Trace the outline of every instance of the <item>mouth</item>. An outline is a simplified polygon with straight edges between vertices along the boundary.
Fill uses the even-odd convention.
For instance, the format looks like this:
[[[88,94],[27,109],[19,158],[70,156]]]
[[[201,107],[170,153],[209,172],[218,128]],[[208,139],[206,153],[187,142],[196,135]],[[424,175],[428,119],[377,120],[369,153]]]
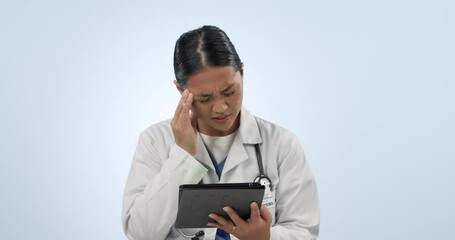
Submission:
[[[227,114],[229,115],[217,116],[212,118],[215,122],[220,123],[226,123],[230,118],[231,114]]]

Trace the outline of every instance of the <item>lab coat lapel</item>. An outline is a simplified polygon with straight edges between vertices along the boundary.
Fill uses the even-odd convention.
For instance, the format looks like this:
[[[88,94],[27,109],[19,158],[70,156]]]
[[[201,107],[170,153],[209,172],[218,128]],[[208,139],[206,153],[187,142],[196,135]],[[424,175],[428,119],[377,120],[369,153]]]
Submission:
[[[226,160],[225,165],[223,169],[223,175],[230,170],[236,166],[249,158],[242,141],[241,142],[240,137],[241,136],[237,135],[232,145]]]
[[[199,132],[197,132],[197,139],[198,149],[196,154],[194,157],[206,167],[214,171],[215,173],[215,169],[212,162],[207,150],[207,149],[201,137]]]
[[[223,174],[227,172],[235,167],[239,164],[246,160],[250,159],[245,148],[246,146],[261,143],[262,141],[257,123],[255,117],[243,108],[241,112],[240,121],[240,126],[234,141],[227,157],[225,165],[223,169]]]

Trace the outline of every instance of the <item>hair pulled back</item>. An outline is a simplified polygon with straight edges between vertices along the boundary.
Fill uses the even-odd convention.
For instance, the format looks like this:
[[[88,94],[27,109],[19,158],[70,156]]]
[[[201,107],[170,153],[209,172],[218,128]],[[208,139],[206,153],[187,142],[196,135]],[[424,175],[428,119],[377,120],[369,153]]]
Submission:
[[[241,75],[243,75],[242,64],[234,46],[224,31],[217,27],[206,25],[182,34],[176,42],[174,52],[174,70],[177,81],[182,88],[184,88],[190,76],[207,67],[217,67],[232,66],[236,71],[240,71]]]

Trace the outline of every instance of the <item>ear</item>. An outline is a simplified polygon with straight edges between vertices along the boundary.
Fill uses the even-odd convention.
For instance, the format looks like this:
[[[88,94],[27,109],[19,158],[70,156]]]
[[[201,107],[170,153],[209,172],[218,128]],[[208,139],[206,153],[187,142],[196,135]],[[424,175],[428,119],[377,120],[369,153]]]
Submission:
[[[184,90],[179,84],[176,80],[174,80],[174,84],[179,92],[181,93],[179,94],[182,94]]]
[[[240,69],[240,73],[243,78],[244,68],[244,64],[245,63],[241,62]]]

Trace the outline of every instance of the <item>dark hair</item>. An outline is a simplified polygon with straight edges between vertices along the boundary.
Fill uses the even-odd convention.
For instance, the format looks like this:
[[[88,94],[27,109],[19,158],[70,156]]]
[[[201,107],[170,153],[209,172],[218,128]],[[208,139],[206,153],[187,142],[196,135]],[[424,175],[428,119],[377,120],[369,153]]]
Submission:
[[[224,31],[217,27],[213,26],[204,26],[187,32],[181,35],[179,39],[176,41],[174,53],[174,70],[177,82],[183,89],[189,77],[190,76],[207,67],[215,67],[230,66],[234,67],[235,71],[240,71],[241,75],[243,75],[242,64],[234,46]]]

